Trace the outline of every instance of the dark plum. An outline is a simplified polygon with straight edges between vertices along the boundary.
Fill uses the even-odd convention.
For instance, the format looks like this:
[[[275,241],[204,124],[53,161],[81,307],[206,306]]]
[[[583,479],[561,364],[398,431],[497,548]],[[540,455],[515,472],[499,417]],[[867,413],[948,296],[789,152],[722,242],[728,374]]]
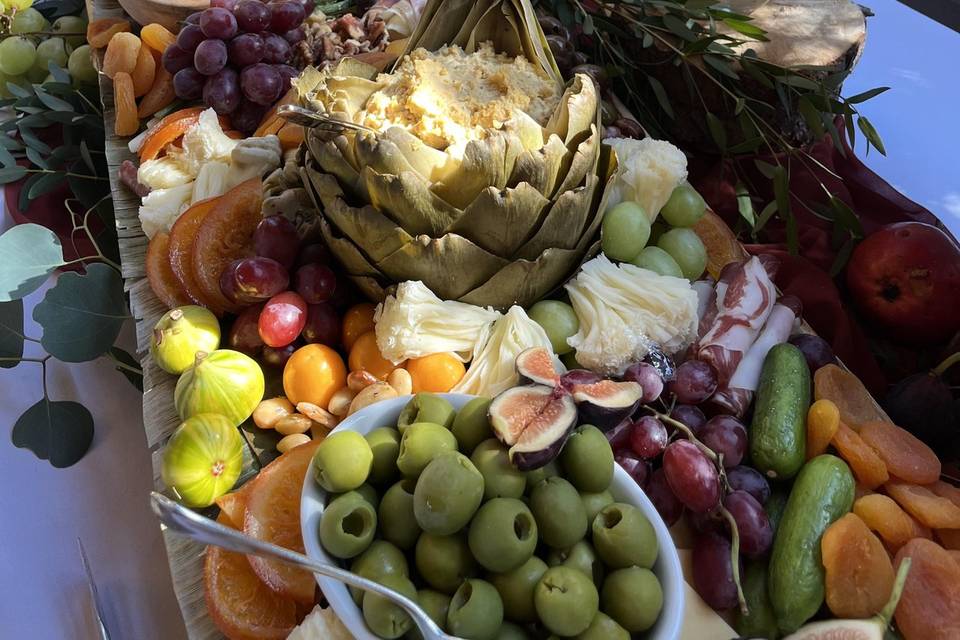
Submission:
[[[737,605],[738,600],[736,584],[733,579],[733,568],[731,562],[730,540],[725,536],[712,531],[708,531],[697,536],[694,544],[692,556],[693,585],[696,591],[711,608],[720,611],[729,609]]]
[[[789,338],[789,342],[798,348],[803,355],[812,374],[817,371],[820,367],[837,362],[831,346],[822,338],[816,335],[810,334],[798,334]]]
[[[726,415],[717,415],[707,421],[697,437],[712,450],[718,454],[723,454],[723,467],[733,467],[740,464],[747,450],[748,438],[745,426],[734,417]]]
[[[662,454],[667,445],[669,437],[666,428],[660,420],[651,416],[644,416],[634,423],[631,428],[630,439],[630,446],[633,452],[642,459],[649,460],[655,459]]]
[[[329,262],[331,257],[329,250],[325,244],[321,243],[314,243],[303,246],[298,253],[295,263],[297,267],[307,264],[316,263],[325,264]]]
[[[301,346],[297,341],[283,347],[274,347],[264,346],[262,353],[262,361],[269,366],[276,368],[282,368],[297,349]]]
[[[282,215],[264,217],[258,224],[253,236],[254,250],[257,255],[270,258],[278,262],[288,269],[292,267],[298,254],[300,241],[296,226],[289,219]]]
[[[258,319],[264,304],[259,304],[245,309],[236,318],[230,328],[227,339],[227,344],[230,348],[252,356],[258,355],[264,346],[258,330]]]
[[[645,492],[666,524],[670,527],[677,522],[684,513],[684,505],[674,494],[670,488],[663,469],[659,468],[653,471],[648,480]]]
[[[758,471],[751,467],[743,465],[738,465],[726,470],[727,481],[731,489],[735,491],[740,490],[745,491],[751,495],[759,502],[763,505],[769,499],[771,492],[770,486],[766,478]]]
[[[316,304],[328,301],[334,294],[337,284],[336,275],[330,267],[321,264],[313,263],[298,268],[293,278],[294,288],[308,304]]]

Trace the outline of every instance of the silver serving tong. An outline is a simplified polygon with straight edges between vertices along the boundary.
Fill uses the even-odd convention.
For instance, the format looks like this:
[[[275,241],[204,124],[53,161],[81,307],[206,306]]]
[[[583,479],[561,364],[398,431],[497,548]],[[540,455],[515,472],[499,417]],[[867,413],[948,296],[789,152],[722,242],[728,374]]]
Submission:
[[[92,608],[96,625],[97,637],[101,640],[110,640],[110,635],[104,623],[104,615],[102,606],[98,591],[81,538],[77,537],[77,541],[80,554],[87,580],[92,602]]]
[[[377,133],[374,129],[363,125],[335,118],[326,114],[320,113],[291,104],[286,104],[278,108],[277,115],[291,122],[310,128],[318,128],[330,131],[340,131],[345,129],[360,132]]]

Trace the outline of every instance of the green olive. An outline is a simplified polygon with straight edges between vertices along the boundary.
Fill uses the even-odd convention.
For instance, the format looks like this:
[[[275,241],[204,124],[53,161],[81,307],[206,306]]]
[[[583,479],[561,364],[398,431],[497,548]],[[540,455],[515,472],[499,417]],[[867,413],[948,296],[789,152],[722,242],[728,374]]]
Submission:
[[[404,408],[398,419],[398,429],[402,434],[409,425],[421,422],[429,422],[441,425],[449,429],[452,425],[456,413],[452,405],[445,399],[433,393],[421,392],[414,395]]]
[[[372,485],[365,483],[354,490],[361,495],[373,508],[376,512],[379,506],[379,497],[377,492]]]
[[[582,540],[567,549],[550,551],[547,558],[548,566],[567,566],[581,571],[590,578],[598,587],[603,583],[604,567],[596,552],[589,542]]]
[[[372,465],[373,455],[370,445],[364,437],[355,431],[342,431],[327,436],[317,447],[312,460],[313,473],[318,484],[326,491],[336,493],[352,491],[367,481]]]
[[[403,550],[411,549],[416,542],[421,530],[414,515],[414,495],[415,483],[411,480],[401,480],[390,487],[381,498],[378,513],[380,528],[380,535],[385,539]]]
[[[586,512],[579,495],[573,485],[561,477],[552,477],[541,482],[534,488],[530,498],[530,506],[536,520],[541,538],[546,545],[558,549],[569,548],[583,538],[587,530],[587,521]]]
[[[629,567],[612,572],[607,576],[601,591],[602,610],[630,633],[637,633],[647,630],[657,621],[663,604],[663,595],[661,587],[655,575],[648,569],[637,567]]]
[[[537,525],[532,514],[527,506],[519,500],[511,498],[494,498],[480,507],[470,524],[468,541],[470,550],[479,563],[488,571],[505,572],[520,566],[533,555],[538,539]]]
[[[477,574],[478,566],[470,551],[466,538],[461,534],[446,536],[439,536],[424,532],[420,536],[415,547],[415,563],[419,574],[432,588],[444,593],[453,594],[464,580]]]
[[[488,582],[477,579],[471,579],[464,582],[457,590],[450,603],[447,620],[447,629],[453,635],[470,640],[494,640],[503,620],[503,605],[496,589]]]
[[[414,627],[414,623],[407,613],[398,605],[383,597],[368,591],[363,598],[362,611],[364,620],[371,631],[381,638],[390,639],[398,638]],[[417,591],[413,583],[406,576],[396,575],[383,576],[380,582],[390,588],[417,602]]]
[[[612,481],[614,470],[614,458],[612,449],[605,435],[597,427],[590,425],[583,425],[572,431],[559,456],[567,479],[580,491],[589,492],[600,492],[606,490]]]
[[[465,527],[475,513],[482,500],[484,483],[483,477],[469,459],[458,452],[451,451],[442,453],[431,461],[418,478],[414,493],[414,512],[417,524],[425,531],[438,535],[450,535]]]
[[[623,503],[614,503],[603,508],[592,523],[592,538],[598,554],[607,566],[617,569],[635,565],[644,568],[652,568],[658,553],[658,542],[654,528],[640,509],[632,505]]]
[[[583,632],[575,636],[576,640],[630,640],[630,634],[614,620],[602,612],[598,612],[588,628]]]
[[[428,589],[420,589],[417,594],[418,604],[437,625],[444,629],[446,625],[446,620],[451,598],[450,596]],[[423,637],[418,628],[414,627],[409,632],[410,640],[422,640]]]
[[[379,580],[382,576],[395,574],[409,577],[409,570],[407,561],[402,552],[394,545],[384,540],[374,540],[366,550],[351,562],[350,571],[363,577],[373,580]],[[350,587],[351,594],[355,602],[360,605],[365,591],[354,587]]]
[[[366,439],[372,449],[373,459],[369,480],[372,484],[381,485],[393,481],[398,474],[397,461],[400,448],[400,434],[397,429],[390,427],[380,427],[368,433]]]
[[[613,504],[615,500],[609,491],[605,490],[597,493],[587,493],[581,492],[581,499],[584,505],[587,514],[588,522],[592,523],[599,512],[608,505]]]
[[[506,618],[514,622],[522,624],[531,623],[537,620],[533,597],[535,589],[541,577],[548,569],[547,564],[537,556],[532,556],[524,563],[518,567],[505,573],[491,574],[488,578],[500,594],[503,604]]]
[[[488,398],[477,397],[471,400],[459,410],[452,423],[451,430],[457,439],[460,451],[466,455],[471,455],[478,444],[493,436],[489,423],[488,410],[492,400]]]
[[[490,438],[476,446],[471,456],[471,460],[483,476],[484,480],[484,500],[489,500],[496,497],[519,498],[523,495],[527,482],[525,473],[517,469],[510,461],[507,449],[495,438]]]
[[[510,622],[504,622],[501,626],[494,640],[529,640],[530,637],[524,629],[518,625]]]
[[[329,554],[339,558],[353,558],[368,548],[372,541],[377,528],[377,515],[373,508],[359,493],[354,491],[341,495],[330,502],[323,511],[319,528],[320,542]]]
[[[417,478],[429,462],[443,451],[457,451],[457,440],[449,429],[441,425],[428,422],[420,422],[409,425],[405,430],[402,435],[397,466],[402,474],[408,478]]]
[[[528,492],[532,492],[533,488],[538,484],[547,478],[559,476],[561,472],[556,460],[548,462],[545,466],[526,472],[527,481],[526,488]]]
[[[598,610],[599,598],[596,588],[591,579],[579,570],[563,566],[549,568],[542,577],[534,593],[534,603],[540,621],[552,632],[562,636],[574,636],[586,630],[590,625]]]

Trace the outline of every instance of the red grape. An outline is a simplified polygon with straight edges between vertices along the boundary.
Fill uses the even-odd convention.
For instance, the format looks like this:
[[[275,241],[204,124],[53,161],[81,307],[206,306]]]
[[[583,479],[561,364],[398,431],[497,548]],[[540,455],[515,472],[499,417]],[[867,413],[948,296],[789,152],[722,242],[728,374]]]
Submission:
[[[693,585],[696,591],[710,607],[716,610],[725,610],[736,606],[738,602],[737,590],[733,578],[733,567],[731,561],[730,541],[724,536],[711,530],[697,536],[693,547],[692,558]]]
[[[687,440],[678,440],[668,445],[663,454],[663,466],[670,489],[686,507],[695,512],[704,512],[713,508],[720,502],[720,488],[718,472],[712,461],[694,444]]]
[[[282,265],[272,259],[263,257],[253,257],[233,261],[222,273],[220,279],[220,287],[223,294],[230,300],[237,303],[251,303],[264,301],[287,289],[289,282],[289,275]]]
[[[291,48],[288,42],[284,38],[279,35],[268,33],[261,33],[264,43],[264,62],[278,64],[284,64],[289,62],[291,55]]]
[[[747,557],[754,558],[762,556],[769,550],[773,540],[773,530],[767,515],[758,501],[746,491],[738,490],[727,495],[723,502],[725,507],[733,517],[737,524],[741,553]]]
[[[173,85],[175,93],[178,98],[185,100],[197,100],[202,96],[203,88],[207,78],[192,67],[188,67],[176,72],[173,77]]]
[[[668,390],[676,396],[678,402],[686,404],[698,404],[708,399],[715,392],[717,385],[717,377],[711,365],[705,362],[697,360],[688,360],[676,368],[675,379],[668,384]]]
[[[637,363],[628,367],[623,375],[623,379],[627,381],[632,381],[640,384],[643,390],[643,395],[640,402],[649,403],[656,399],[661,395],[664,385],[663,380],[655,367],[647,363]]]
[[[262,39],[259,35],[251,33],[244,33],[237,36],[231,40],[228,46],[228,55],[230,63],[240,68],[260,62],[263,56],[264,44]]]
[[[291,1],[274,1],[267,4],[271,11],[271,17],[270,30],[276,33],[281,34],[295,28],[301,24],[305,17],[305,11],[303,6],[299,2]]]
[[[200,17],[202,12],[194,12],[196,13],[189,14],[184,20],[185,23],[199,26]]]
[[[220,115],[229,115],[237,108],[241,99],[237,72],[231,68],[227,67],[209,77],[204,85],[203,94],[203,103],[212,108]]]
[[[630,450],[630,435],[632,431],[632,424],[631,419],[627,418],[611,429],[605,432],[605,434],[612,449],[617,453]]]
[[[222,7],[215,7],[213,6],[201,12],[199,25],[205,36],[209,38],[225,40],[232,38],[237,32],[238,24],[234,14],[230,11]]]
[[[167,72],[174,74],[180,70],[193,66],[194,56],[193,52],[184,50],[176,44],[170,44],[164,51],[161,58],[161,62]]]
[[[195,51],[198,45],[206,39],[206,37],[198,25],[186,24],[180,31],[176,39],[176,44],[185,51],[190,52]]]
[[[282,347],[276,347],[264,346],[262,353],[262,361],[268,365],[277,368],[282,368],[299,346],[298,341]]]
[[[258,63],[245,67],[240,75],[241,88],[245,97],[252,102],[263,105],[269,105],[276,101],[280,94],[282,85],[282,79],[278,71],[270,65],[262,63]]]
[[[698,533],[710,531],[714,531],[719,533],[726,532],[725,522],[720,515],[718,510],[711,510],[711,511],[700,513],[695,513],[691,512],[687,514],[687,520],[693,530]]]
[[[248,135],[253,133],[257,128],[268,108],[244,99],[237,108],[231,117],[231,125],[236,129]]]
[[[642,489],[645,485],[650,474],[651,464],[645,460],[641,459],[630,452],[623,452],[615,456],[615,460],[619,466],[625,470]]]
[[[799,348],[805,359],[810,370],[811,374],[815,372],[821,367],[835,362],[836,360],[834,353],[830,344],[820,337],[812,334],[798,334],[790,338],[789,342]]]
[[[258,322],[263,304],[249,307],[241,312],[234,321],[229,331],[227,343],[230,348],[255,357],[262,349],[264,345],[258,331]]]
[[[313,304],[329,301],[336,289],[337,281],[335,273],[328,266],[314,263],[302,266],[296,272],[294,276],[294,288],[308,304]]]
[[[294,0],[301,4],[304,8],[305,16],[309,16],[314,11],[315,5],[314,0]]]
[[[226,65],[228,55],[226,46],[224,42],[220,40],[205,40],[198,45],[194,53],[194,66],[199,73],[208,76],[212,76],[222,70]]]
[[[770,496],[771,490],[768,481],[760,472],[751,467],[740,465],[726,470],[727,481],[732,490],[740,490],[745,491],[753,496],[760,503],[764,505]]]
[[[301,25],[282,34],[284,39],[292,46],[304,40],[306,36],[303,26]]]
[[[677,404],[671,412],[670,416],[688,427],[693,433],[699,437],[699,434],[706,422],[706,417],[701,409],[695,406],[683,404]]]
[[[660,468],[653,471],[648,480],[645,492],[666,524],[670,527],[679,520],[684,511],[684,505],[673,493],[668,484],[664,470]]]
[[[288,269],[292,267],[297,257],[300,243],[300,239],[295,224],[283,215],[267,216],[259,222],[253,236],[255,254],[274,259]]]
[[[644,416],[632,425],[630,437],[630,446],[634,453],[644,459],[651,460],[662,454],[668,442],[668,433],[662,422],[653,416]]]
[[[728,415],[717,415],[710,419],[705,425],[697,437],[717,454],[723,454],[723,467],[733,467],[739,464],[746,453],[748,442],[746,427],[737,419]]]
[[[334,347],[340,341],[341,327],[340,319],[335,309],[328,303],[309,304],[306,323],[302,331],[302,336],[307,343],[319,343]]]
[[[210,7],[221,7],[227,10],[232,12],[235,8],[238,0],[210,0]]]
[[[290,291],[279,294],[270,299],[265,305],[259,317],[258,326],[260,337],[267,346],[276,347],[282,347],[290,344],[299,336],[305,324],[307,316],[307,305],[299,295]]]
[[[290,88],[292,80],[299,77],[299,71],[290,65],[284,64],[278,64],[273,67],[279,72],[281,79],[281,95],[285,94]]]
[[[301,266],[312,263],[327,263],[330,259],[330,254],[326,245],[322,243],[315,243],[304,246],[300,251],[296,259],[296,266]]]
[[[271,10],[264,4],[258,0],[240,0],[235,8],[234,13],[240,30],[250,33],[258,33],[268,29],[271,21]]]

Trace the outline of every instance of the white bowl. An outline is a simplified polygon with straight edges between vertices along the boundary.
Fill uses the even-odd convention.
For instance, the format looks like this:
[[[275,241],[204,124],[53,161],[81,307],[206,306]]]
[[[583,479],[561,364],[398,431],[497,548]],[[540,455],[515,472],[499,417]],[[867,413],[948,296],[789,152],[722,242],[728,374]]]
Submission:
[[[665,524],[646,495],[626,472],[617,465],[610,490],[617,501],[633,504],[641,509],[654,527],[659,545],[659,553],[653,569],[663,588],[664,605],[657,622],[644,636],[648,640],[674,640],[679,637],[682,624],[684,605],[684,580],[676,548]],[[308,470],[302,493],[301,522],[306,552],[309,557],[324,562],[344,566],[343,562],[327,554],[320,544],[317,532],[326,501],[326,493],[313,479],[312,470]],[[360,609],[354,602],[347,587],[343,583],[317,575],[317,581],[326,598],[342,622],[357,640],[379,640],[366,626]],[[334,431],[354,430],[364,435],[378,427],[396,424],[400,413],[411,397],[407,396],[376,403],[347,418]],[[458,410],[474,397],[462,394],[443,394]]]

